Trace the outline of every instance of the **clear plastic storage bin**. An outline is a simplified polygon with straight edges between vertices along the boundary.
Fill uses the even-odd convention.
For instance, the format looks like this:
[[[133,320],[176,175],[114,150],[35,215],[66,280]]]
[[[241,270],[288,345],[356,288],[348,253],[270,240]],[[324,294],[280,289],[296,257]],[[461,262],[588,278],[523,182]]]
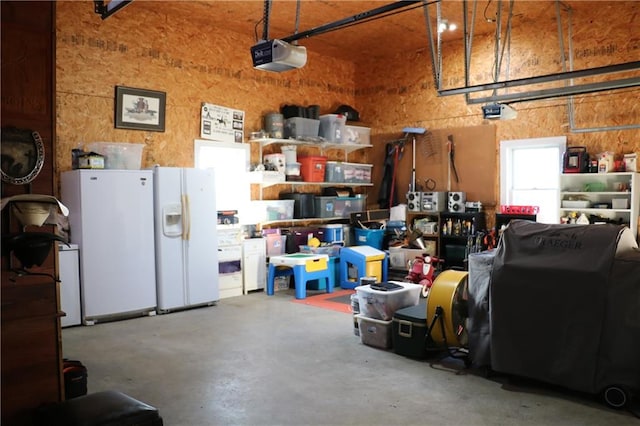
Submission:
[[[320,120],[311,119],[299,117],[293,117],[284,120],[284,137],[298,139],[307,137],[314,138],[318,138],[319,132]]]
[[[329,114],[320,116],[320,122],[319,135],[329,142],[336,143],[342,143],[344,135],[346,120],[346,116],[338,114]]]
[[[325,181],[328,182],[341,183],[345,182],[344,177],[344,164],[346,163],[335,161],[327,161],[326,165],[325,176]]]
[[[142,152],[145,145],[132,143],[104,142],[95,142],[87,144],[85,151],[92,151],[105,156],[105,169],[116,169],[139,170],[141,169]]]
[[[382,291],[371,289],[371,285],[357,286],[355,289],[358,296],[360,312],[367,317],[387,321],[392,319],[395,312],[399,309],[410,306],[418,305],[421,292],[422,286],[418,284],[395,282],[394,283],[402,286],[402,289],[390,291]]]
[[[344,143],[357,144],[370,144],[370,128],[366,127],[356,126],[350,125],[346,125],[343,140]]]
[[[372,166],[371,164],[353,163],[342,163],[344,168],[343,173],[345,183],[371,183]]]
[[[366,345],[383,349],[388,349],[392,347],[392,335],[393,321],[391,320],[385,321],[368,317],[361,313],[355,316],[358,323],[358,328],[362,343]]]
[[[257,200],[252,202],[252,207],[256,213],[257,217],[261,222],[283,220],[289,220],[293,219],[294,206],[295,200]]]
[[[317,217],[324,218],[331,218],[336,216],[335,209],[335,202],[337,197],[333,196],[315,196],[314,200],[315,206],[315,213]]]
[[[349,218],[351,213],[359,212],[366,210],[366,196],[360,194],[355,197],[336,197],[334,204],[334,209],[335,217]]]

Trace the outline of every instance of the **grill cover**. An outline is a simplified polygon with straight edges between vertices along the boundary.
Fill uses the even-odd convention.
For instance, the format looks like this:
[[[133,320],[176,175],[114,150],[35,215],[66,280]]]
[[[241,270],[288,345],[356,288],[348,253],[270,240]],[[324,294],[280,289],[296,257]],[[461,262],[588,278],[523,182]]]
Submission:
[[[494,260],[490,290],[491,363],[493,370],[527,377],[585,392],[597,392],[607,373],[598,367],[599,356],[608,353],[607,358],[615,355],[616,359],[634,359],[633,366],[620,366],[620,370],[637,369],[638,352],[626,353],[634,346],[618,340],[633,333],[637,343],[638,327],[626,333],[611,333],[616,326],[605,322],[622,320],[619,313],[607,313],[615,309],[609,297],[612,279],[620,279],[623,272],[612,273],[616,252],[635,251],[637,247],[628,227],[613,225],[551,225],[514,219],[505,230]],[[619,291],[628,293],[617,295],[619,299],[632,298],[632,283],[620,287]],[[633,313],[637,325],[638,298],[636,285],[634,301],[629,300],[626,304],[634,304]],[[610,354],[613,344],[620,353]],[[624,247],[617,247],[622,240]]]
[[[598,360],[595,389],[599,391],[612,384],[622,385],[640,391],[640,252],[634,251],[616,257],[610,276],[606,310]]]
[[[468,259],[469,260],[468,307],[469,319],[468,317],[469,355],[471,360],[475,367],[491,366],[490,351],[489,298],[489,293],[493,264],[496,253],[496,249],[492,249],[484,252],[469,254]]]

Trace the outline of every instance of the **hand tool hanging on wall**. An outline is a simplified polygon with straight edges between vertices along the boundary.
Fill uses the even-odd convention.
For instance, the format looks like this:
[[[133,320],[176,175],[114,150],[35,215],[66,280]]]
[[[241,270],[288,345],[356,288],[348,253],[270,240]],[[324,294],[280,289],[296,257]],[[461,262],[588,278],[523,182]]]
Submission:
[[[448,150],[448,159],[449,163],[448,178],[447,190],[451,192],[451,171],[453,170],[454,175],[456,183],[459,183],[459,179],[456,168],[455,163],[455,151],[453,139],[453,135],[448,135],[448,140],[447,144]]]
[[[384,162],[383,177],[380,187],[378,201],[380,208],[390,208],[396,204],[397,204],[397,195],[395,191],[395,180],[397,165],[402,156],[404,149],[405,140],[401,139],[386,144],[386,154]]]
[[[405,134],[405,140],[411,135],[412,139],[412,177],[410,189],[410,192],[415,192],[416,190],[416,138],[415,134],[423,134],[426,132],[426,128],[411,127],[406,127],[402,130]]]

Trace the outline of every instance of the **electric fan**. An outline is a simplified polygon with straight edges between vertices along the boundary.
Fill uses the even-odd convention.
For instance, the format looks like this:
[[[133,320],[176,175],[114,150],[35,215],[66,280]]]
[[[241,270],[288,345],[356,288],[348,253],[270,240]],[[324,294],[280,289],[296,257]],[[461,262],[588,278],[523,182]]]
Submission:
[[[427,299],[427,321],[430,325],[429,330],[431,341],[435,346],[447,348],[452,347],[466,348],[468,344],[466,321],[468,317],[468,271],[446,270],[439,274],[431,286]]]

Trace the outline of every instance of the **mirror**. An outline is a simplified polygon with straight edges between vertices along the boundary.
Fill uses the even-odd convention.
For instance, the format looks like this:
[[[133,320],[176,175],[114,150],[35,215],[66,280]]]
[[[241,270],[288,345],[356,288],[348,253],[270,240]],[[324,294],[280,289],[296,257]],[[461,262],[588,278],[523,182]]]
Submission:
[[[38,132],[25,129],[20,129],[12,127],[6,127],[1,129],[1,173],[2,181],[18,185],[30,183],[38,175],[42,168],[44,161],[44,145]]]

